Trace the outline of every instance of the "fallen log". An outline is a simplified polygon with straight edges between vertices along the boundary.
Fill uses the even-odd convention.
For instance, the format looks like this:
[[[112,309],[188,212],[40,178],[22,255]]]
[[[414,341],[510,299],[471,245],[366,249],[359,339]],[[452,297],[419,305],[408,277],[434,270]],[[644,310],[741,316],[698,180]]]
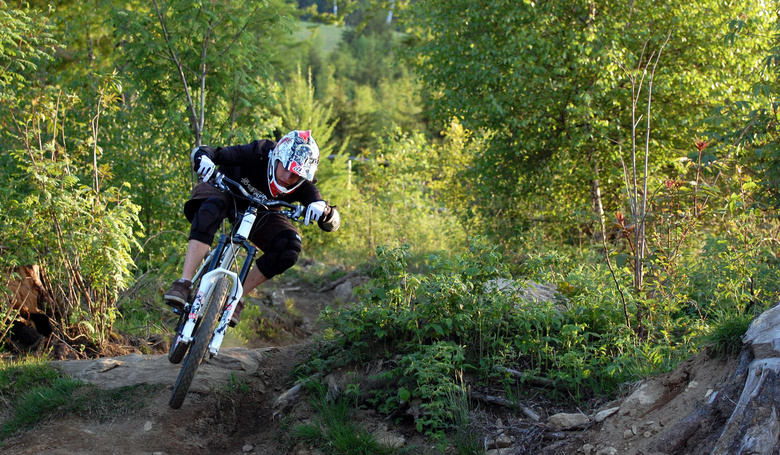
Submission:
[[[475,391],[469,391],[469,397],[475,400],[489,404],[512,408],[516,407],[522,411],[527,417],[536,422],[540,421],[540,416],[529,408],[517,402],[514,402],[501,397],[494,396]]]
[[[712,407],[707,405],[698,405],[694,411],[690,414],[681,422],[673,427],[658,440],[654,445],[650,446],[652,451],[663,453],[677,453],[686,446],[687,442],[702,428],[703,424],[713,412]]]
[[[335,289],[339,285],[356,276],[358,276],[358,271],[352,271],[343,276],[338,279],[326,284],[316,291],[319,293],[327,292]]]
[[[564,385],[551,379],[535,377],[526,377],[521,371],[497,365],[494,368],[498,371],[506,374],[511,377],[522,381],[526,383],[537,387],[561,389],[566,389],[568,388]]]

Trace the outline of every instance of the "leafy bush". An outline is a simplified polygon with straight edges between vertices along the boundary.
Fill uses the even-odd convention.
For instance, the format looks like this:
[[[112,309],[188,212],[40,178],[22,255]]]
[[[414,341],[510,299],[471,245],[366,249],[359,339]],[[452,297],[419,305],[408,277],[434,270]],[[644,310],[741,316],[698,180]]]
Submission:
[[[508,387],[516,380],[501,372],[509,368],[522,371],[524,380],[542,376],[552,380],[573,392],[576,398],[583,399],[594,393],[606,393],[640,370],[635,365],[645,360],[630,330],[624,330],[622,310],[614,299],[606,302],[583,300],[564,307],[554,302],[528,302],[520,293],[509,290],[499,291],[492,283],[510,275],[497,248],[475,238],[469,251],[450,259],[435,255],[428,275],[418,276],[407,272],[408,247],[393,249],[377,248],[378,261],[372,280],[358,292],[360,301],[354,308],[326,309],[323,317],[329,326],[339,348],[313,364],[325,369],[351,361],[364,362],[376,357],[397,358],[397,367],[389,373],[399,392],[384,394],[391,399],[383,404],[383,410],[389,412],[408,400],[421,399],[423,412],[417,421],[418,430],[435,433],[447,428],[453,421],[449,397],[463,392],[456,379],[462,374],[484,383],[499,381]]]
[[[339,231],[323,235],[313,232],[303,234],[309,239],[307,247],[322,244],[321,253],[333,260],[355,264],[372,255],[378,245],[409,245],[418,262],[424,262],[427,255],[433,252],[454,249],[465,243],[465,230],[454,213],[446,207],[432,182],[441,163],[436,154],[445,152],[434,145],[421,133],[407,134],[397,129],[377,137],[370,156],[363,160],[348,161],[343,150],[336,154],[331,162],[323,162],[322,190],[324,195],[338,204],[342,225]]]
[[[64,139],[48,132],[61,122],[70,103],[78,103],[78,98],[70,97],[55,109],[54,94],[44,95],[25,118],[18,120],[19,131],[25,131],[16,144],[18,148],[12,151],[13,167],[0,177],[0,185],[7,190],[0,193],[0,202],[5,209],[4,215],[0,220],[0,244],[7,249],[0,258],[0,268],[5,272],[21,265],[39,264],[47,277],[44,284],[51,300],[49,312],[58,318],[58,324],[71,340],[83,337],[79,343],[102,345],[107,339],[117,316],[115,303],[121,290],[130,284],[134,264],[130,251],[141,248],[136,239],[140,224],[137,214],[139,209],[123,192],[126,186],[104,187],[100,184],[111,168],[98,163],[99,148],[92,137],[71,153],[65,148]],[[90,159],[85,167],[78,164],[85,153]],[[4,299],[2,305],[8,305],[10,299]],[[107,96],[106,103],[112,103],[112,98]]]
[[[404,385],[414,392],[414,397],[422,399],[421,410],[421,415],[416,424],[417,430],[421,432],[425,429],[439,430],[449,427],[456,417],[450,398],[454,396],[463,396],[464,390],[456,383],[457,375],[464,367],[464,353],[461,347],[451,342],[439,341],[430,344],[421,345],[419,350],[402,357],[399,367],[402,371],[400,395],[408,401],[409,397],[404,397],[408,392]]]

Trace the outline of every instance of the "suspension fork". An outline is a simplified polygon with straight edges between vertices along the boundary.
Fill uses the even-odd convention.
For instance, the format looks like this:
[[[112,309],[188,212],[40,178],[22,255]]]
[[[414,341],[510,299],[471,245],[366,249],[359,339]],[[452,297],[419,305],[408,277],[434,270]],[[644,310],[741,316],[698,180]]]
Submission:
[[[247,252],[247,256],[245,261],[239,274],[239,277],[242,283],[244,283],[249,272],[252,266],[253,261],[257,251],[257,248],[248,243],[248,241],[244,240],[241,243],[243,247]]]
[[[220,237],[219,241],[213,255],[212,254],[211,260],[208,266],[209,271],[216,269],[219,265],[222,259],[222,254],[227,243],[228,236],[223,233]]]
[[[253,246],[243,239],[239,239],[234,237],[233,241],[240,244],[246,251],[246,257],[241,270],[237,276],[231,273],[229,275],[235,280],[226,305],[209,345],[209,352],[213,355],[217,355],[224,338],[231,319],[235,311],[237,304],[243,293],[243,285],[250,270],[255,256],[257,252],[257,248]],[[222,270],[228,269],[228,264],[222,263]]]

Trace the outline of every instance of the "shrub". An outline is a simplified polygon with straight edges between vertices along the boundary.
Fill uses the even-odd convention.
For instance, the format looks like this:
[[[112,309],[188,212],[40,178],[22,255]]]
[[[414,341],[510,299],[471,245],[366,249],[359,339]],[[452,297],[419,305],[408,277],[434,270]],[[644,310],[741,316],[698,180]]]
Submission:
[[[18,149],[12,151],[13,167],[0,177],[0,186],[7,189],[0,194],[0,203],[6,211],[0,221],[0,245],[9,249],[0,256],[0,270],[7,271],[19,265],[39,264],[46,275],[45,285],[51,301],[50,314],[56,315],[58,324],[71,340],[83,337],[82,344],[89,342],[99,345],[105,344],[117,316],[116,303],[120,291],[129,285],[134,267],[131,250],[141,248],[135,237],[141,226],[138,217],[139,208],[123,193],[127,186],[103,187],[100,182],[110,173],[110,168],[97,162],[99,149],[93,137],[80,143],[85,150],[79,148],[71,154],[65,147],[64,138],[50,135],[70,105],[79,101],[74,97],[64,97],[67,101],[56,109],[51,98],[57,94],[44,93],[36,106],[18,125],[24,136],[18,138]],[[79,166],[78,153],[92,153],[87,166]],[[106,96],[105,103],[111,104],[112,98]],[[8,305],[9,299],[4,299],[2,305]],[[0,320],[0,325],[11,322]]]
[[[624,330],[621,308],[614,299],[604,302],[583,299],[564,307],[556,302],[528,302],[517,292],[497,290],[489,285],[493,280],[509,277],[507,268],[497,248],[475,238],[470,249],[452,259],[435,256],[428,274],[420,277],[407,271],[408,248],[377,249],[378,264],[369,283],[358,292],[360,301],[354,307],[326,310],[323,317],[332,332],[339,348],[313,364],[323,369],[353,361],[367,361],[376,357],[395,358],[398,366],[388,373],[398,391],[383,394],[391,399],[383,404],[382,409],[388,413],[410,399],[421,399],[423,412],[417,421],[418,430],[437,433],[453,422],[449,397],[461,390],[457,378],[464,373],[475,380],[485,383],[497,381],[508,386],[517,379],[502,373],[504,367],[522,371],[522,380],[541,376],[550,379],[571,391],[576,399],[585,399],[593,393],[607,393],[639,370],[631,366],[644,360],[631,331]]]

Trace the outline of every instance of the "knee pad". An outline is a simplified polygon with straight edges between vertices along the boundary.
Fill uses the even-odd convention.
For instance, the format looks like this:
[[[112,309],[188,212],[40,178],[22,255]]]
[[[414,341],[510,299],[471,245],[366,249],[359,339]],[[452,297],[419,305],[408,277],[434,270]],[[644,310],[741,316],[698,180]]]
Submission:
[[[197,240],[210,245],[219,227],[226,215],[226,209],[224,201],[219,198],[213,197],[205,200],[195,214],[192,221],[189,239]]]
[[[280,233],[270,242],[269,247],[262,256],[257,259],[256,264],[265,277],[269,279],[285,271],[295,265],[302,250],[302,245],[301,238],[296,231],[288,230]]]

